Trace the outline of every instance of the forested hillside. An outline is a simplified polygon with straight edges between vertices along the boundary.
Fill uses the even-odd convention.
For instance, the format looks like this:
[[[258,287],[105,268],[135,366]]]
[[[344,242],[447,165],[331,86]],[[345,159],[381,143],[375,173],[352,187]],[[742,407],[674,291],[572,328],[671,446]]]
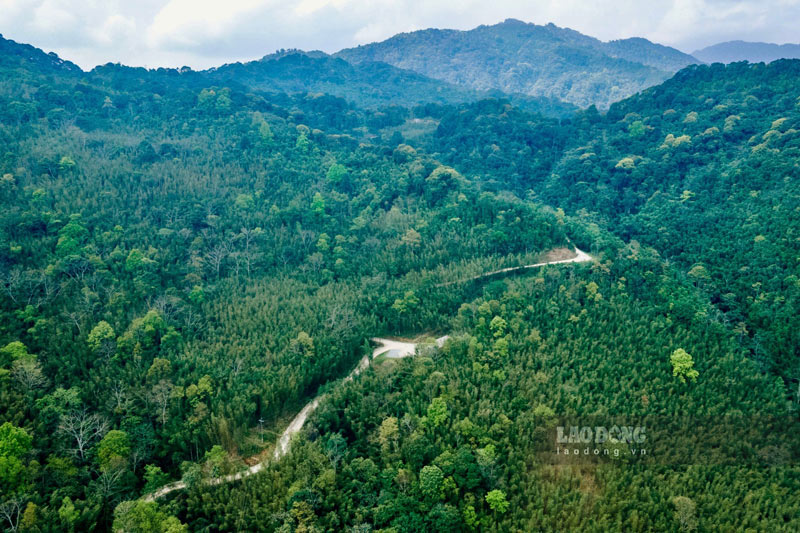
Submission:
[[[441,349],[394,364],[384,364],[351,384],[336,390],[314,417],[306,435],[283,462],[240,484],[211,488],[195,485],[180,505],[193,527],[237,531],[433,531],[679,531],[693,524],[707,531],[792,531],[798,526],[797,476],[795,444],[781,431],[772,442],[758,440],[759,460],[718,451],[718,443],[741,445],[743,430],[761,415],[785,412],[782,385],[761,374],[739,349],[735,335],[714,319],[686,320],[671,308],[672,294],[691,292],[688,286],[675,283],[655,253],[610,242],[594,267],[551,268],[530,277],[487,286],[481,297],[463,304],[449,326],[459,333]],[[650,462],[623,456],[615,460],[572,462],[554,455],[547,429],[562,419],[613,420],[624,413],[627,420],[648,420],[648,441],[667,448],[682,443],[675,465],[655,454]],[[699,378],[682,383],[670,370],[669,354],[680,349],[694,355]],[[742,418],[733,433],[720,430],[715,418],[737,412]],[[697,299],[694,304],[706,308],[709,302]]]
[[[23,523],[47,530],[109,528],[115,505],[195,462],[221,443],[227,453],[253,454],[263,447],[263,437],[251,435],[256,427],[271,427],[294,410],[322,383],[345,374],[359,357],[366,338],[376,333],[435,328],[461,301],[457,290],[434,302],[420,302],[415,293],[421,279],[447,281],[565,244],[565,230],[553,212],[513,198],[485,194],[456,171],[404,144],[392,148],[360,142],[364,134],[393,120],[384,113],[361,111],[336,98],[271,96],[219,87],[198,88],[162,73],[112,67],[82,76],[39,53],[23,62],[4,55],[3,97],[2,243],[2,386],[3,454],[12,465],[3,469],[4,501],[12,528]]]
[[[796,386],[800,377],[800,343],[796,319],[799,314],[797,240],[800,227],[798,176],[800,93],[796,84],[800,70],[800,61],[780,61],[766,66],[743,64],[689,67],[665,83],[615,105],[604,116],[588,110],[566,127],[500,106],[474,105],[443,118],[432,144],[441,157],[468,175],[492,175],[492,189],[510,188],[576,214],[588,222],[612,229],[623,239],[634,239],[658,251],[709,297],[760,365]]]
[[[601,114],[593,107],[564,119],[548,118],[497,99],[462,104],[382,105],[364,95],[363,71],[323,56],[322,63],[356,73],[304,90],[294,77],[313,76],[316,57],[290,54],[269,65],[247,64],[200,72],[107,65],[88,72],[31,47],[0,40],[0,199],[0,518],[8,531],[281,531],[796,531],[800,528],[798,296],[800,61],[692,67]],[[621,456],[568,459],[553,454],[556,425],[647,425],[647,457],[636,457],[623,442],[612,446]],[[289,418],[321,390],[327,394],[285,457],[241,481],[212,485],[208,481],[266,459]],[[442,347],[423,342],[413,359],[381,358],[353,381],[340,381],[370,349],[370,336],[424,337],[450,335]],[[565,264],[465,282],[484,272],[536,262],[576,246],[593,254],[593,262]],[[155,502],[142,498],[175,478],[187,487]],[[274,85],[258,85],[261,68],[273,69]]]
[[[226,65],[201,73],[203,79],[222,84],[243,84],[253,89],[290,94],[301,93],[331,94],[355,103],[362,107],[375,107],[393,105],[403,105],[409,107],[421,104],[457,104],[475,101],[492,96],[501,96],[510,99],[514,104],[530,111],[557,117],[571,115],[578,107],[554,98],[516,94],[505,95],[499,91],[477,90],[430,78],[409,70],[404,70],[382,62],[364,62],[356,64],[318,52],[287,51],[282,53],[266,56],[259,61]]]
[[[664,80],[681,68],[699,61],[677,50],[639,38],[619,40],[606,43],[567,28],[560,28],[552,24],[541,26],[510,19],[496,25],[479,27],[468,31],[430,29],[397,35],[385,41],[343,50],[336,55],[352,62],[380,61],[434,78],[480,90],[499,89],[507,93],[518,93],[559,99],[583,107],[594,105],[606,108],[612,103]]]
[[[355,64],[320,53],[291,50],[265,57],[258,61],[229,64],[203,71],[195,71],[187,68],[177,69],[159,69],[152,71],[115,64],[108,64],[96,67],[89,74],[89,78],[101,78],[95,82],[113,86],[124,91],[129,88],[129,84],[147,85],[155,92],[181,87],[197,90],[216,85],[222,87],[237,88],[244,92],[254,90],[274,98],[283,95],[320,97],[334,96],[363,108],[375,110],[400,106],[406,107],[457,104],[473,102],[492,97],[506,98],[525,110],[554,117],[565,117],[577,110],[576,106],[553,98],[532,96],[521,94],[506,94],[499,91],[480,91],[429,78],[415,72],[401,69],[379,62]]]

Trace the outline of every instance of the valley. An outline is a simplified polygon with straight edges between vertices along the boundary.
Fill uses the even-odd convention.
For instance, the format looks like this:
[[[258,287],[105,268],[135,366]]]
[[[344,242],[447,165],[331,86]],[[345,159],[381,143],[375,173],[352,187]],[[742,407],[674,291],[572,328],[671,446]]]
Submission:
[[[418,343],[379,338],[371,338],[371,342],[378,344],[372,353],[364,356],[353,370],[343,379],[343,383],[351,381],[365,371],[376,358],[380,356],[391,359],[400,359],[413,356],[417,350]],[[292,438],[301,431],[308,417],[324,399],[324,395],[315,397],[301,409],[299,413],[293,418],[278,440],[272,457],[272,461],[278,461],[288,453]],[[469,279],[474,280],[516,270],[537,268],[549,265],[591,261],[592,257],[576,248],[575,256],[571,258],[509,268],[480,275]],[[207,480],[208,484],[215,485],[237,481],[259,472],[264,468],[264,460],[260,460],[258,463],[241,472]],[[144,501],[153,501],[163,497],[172,492],[186,488],[186,483],[179,481],[160,488],[154,492],[143,496]],[[434,340],[434,344],[441,349],[449,336],[443,336]]]

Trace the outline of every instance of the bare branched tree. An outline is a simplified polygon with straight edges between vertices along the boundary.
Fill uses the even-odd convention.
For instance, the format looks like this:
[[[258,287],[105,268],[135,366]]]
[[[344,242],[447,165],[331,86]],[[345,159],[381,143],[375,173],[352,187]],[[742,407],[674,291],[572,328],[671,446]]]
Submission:
[[[116,494],[120,492],[121,486],[120,481],[127,470],[124,466],[120,468],[111,468],[103,470],[98,477],[96,482],[98,491],[103,500],[111,500]]]
[[[342,304],[336,304],[331,307],[328,317],[326,321],[326,326],[334,337],[340,340],[345,336],[353,329],[355,320],[353,308]]]
[[[162,426],[166,423],[169,405],[174,393],[175,388],[171,381],[162,378],[157,384],[152,387],[150,396],[157,408],[159,418]]]
[[[20,497],[12,497],[11,499],[5,500],[0,504],[0,514],[9,525],[8,531],[17,532],[19,528],[19,522],[24,500]]]
[[[70,261],[64,270],[64,273],[69,277],[75,281],[83,284],[84,279],[93,269],[91,263],[86,259],[82,257],[76,257]]]
[[[245,263],[243,255],[245,253],[241,251],[232,251],[229,256],[233,261],[233,276],[235,279],[239,279],[240,272]]]
[[[116,411],[122,411],[126,409],[131,401],[128,392],[128,388],[126,384],[120,380],[116,380],[110,388],[113,404],[113,409]]]
[[[100,439],[107,431],[108,427],[107,423],[100,415],[93,413],[89,413],[86,409],[78,410],[62,415],[59,426],[59,431],[64,434],[70,437],[75,444],[75,448],[71,449],[83,460],[85,457],[86,451],[90,448],[93,442]]]
[[[206,323],[203,315],[190,307],[187,307],[182,317],[183,325],[184,330],[188,332],[194,332],[204,328]]]
[[[216,277],[219,278],[222,266],[225,260],[230,254],[230,245],[226,242],[222,242],[215,245],[210,251],[206,253],[205,258],[206,261],[216,273]]]
[[[79,335],[82,335],[82,323],[85,317],[83,310],[74,310],[72,311],[67,311],[63,312],[61,316],[65,318],[68,323],[70,323],[76,327]]]
[[[241,356],[237,355],[233,360],[232,365],[231,374],[233,378],[236,378],[242,369],[244,364],[244,360]]]
[[[39,305],[43,304],[57,296],[61,289],[61,285],[57,284],[55,280],[43,270],[39,272],[39,279],[42,290],[42,298],[36,303]]]
[[[242,228],[236,239],[243,241],[243,249],[240,253],[242,261],[247,273],[248,278],[250,278],[252,265],[255,260],[257,259],[258,255],[253,248],[255,241],[265,233],[259,228],[252,229],[248,228]]]
[[[19,297],[18,293],[21,283],[22,271],[18,267],[10,270],[5,270],[0,275],[0,284],[8,296],[15,304],[19,303]]]
[[[178,296],[162,294],[154,298],[150,299],[148,303],[149,307],[158,311],[165,321],[170,322],[177,318],[182,313],[184,306],[183,302]]]

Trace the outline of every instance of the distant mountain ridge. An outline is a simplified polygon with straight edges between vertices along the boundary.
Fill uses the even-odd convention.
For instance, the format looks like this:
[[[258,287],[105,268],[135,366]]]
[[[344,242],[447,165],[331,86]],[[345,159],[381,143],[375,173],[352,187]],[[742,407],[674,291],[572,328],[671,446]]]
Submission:
[[[464,103],[490,97],[508,98],[511,102],[526,109],[554,116],[567,116],[578,109],[573,105],[551,98],[530,96],[522,94],[506,94],[496,90],[481,90],[454,84],[443,80],[438,80],[413,71],[396,67],[384,62],[368,61],[354,63],[317,51],[286,50],[265,56],[261,60],[242,63],[228,64],[202,72],[210,78],[222,83],[232,80],[255,89],[290,93],[307,92],[332,94],[366,107],[393,104],[408,106],[431,103],[445,104]]]
[[[640,63],[663,71],[674,72],[682,69],[691,64],[700,63],[695,56],[689,55],[674,48],[659,44],[639,37],[617,40],[601,43],[603,49],[612,57],[623,59],[636,63]]]
[[[87,72],[71,62],[63,59],[54,53],[47,53],[36,47],[6,39],[0,35],[0,66],[18,70],[21,76],[38,78],[57,73],[114,85],[132,83],[134,78],[141,84],[149,84],[156,91],[166,83],[172,86],[199,89],[214,86],[240,87],[258,91],[289,94],[308,93],[312,95],[326,94],[342,98],[362,108],[376,108],[393,105],[408,107],[430,104],[461,104],[488,98],[505,99],[526,110],[556,117],[569,116],[577,110],[576,106],[556,99],[518,94],[507,94],[497,90],[482,91],[431,78],[419,73],[379,62],[365,62],[354,64],[320,51],[282,50],[255,61],[228,64],[204,70],[195,71],[188,67],[147,69],[114,63],[101,64]],[[32,86],[39,83],[31,79]]]
[[[342,59],[333,57],[318,51],[308,52],[293,50],[266,56],[260,60],[241,63],[228,64],[202,72],[210,79],[222,83],[234,80],[240,84],[264,91],[294,93],[306,92],[333,94],[369,106],[393,102],[407,105],[426,103],[466,102],[475,98],[474,91],[436,80],[414,72],[397,68],[387,64],[371,62],[354,65]]]
[[[736,40],[716,44],[693,52],[693,56],[706,63],[730,63],[740,61],[748,61],[752,63],[764,62],[768,63],[780,59],[800,59],[800,44],[786,44],[780,45],[772,43],[756,42],[748,42]]]
[[[343,50],[334,55],[354,63],[380,61],[434,78],[482,90],[497,89],[510,93],[519,93],[560,99],[584,107],[594,104],[606,108],[613,102],[668,79],[675,71],[688,65],[698,63],[697,59],[680,51],[639,38],[619,40],[607,43],[573,30],[549,24],[543,26],[510,19],[492,26],[483,25],[469,31],[429,29],[397,35],[385,41]]]

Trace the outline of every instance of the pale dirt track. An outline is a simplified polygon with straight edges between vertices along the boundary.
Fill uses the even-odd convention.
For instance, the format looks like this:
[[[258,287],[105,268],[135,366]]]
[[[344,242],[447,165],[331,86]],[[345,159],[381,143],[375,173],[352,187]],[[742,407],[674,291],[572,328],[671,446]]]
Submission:
[[[459,283],[463,283],[501,274],[529,269],[539,268],[544,266],[551,265],[571,263],[577,263],[589,261],[593,259],[590,255],[575,247],[575,256],[571,258],[546,262],[544,262],[505,268],[480,274],[460,280],[448,282],[437,285],[439,287],[447,286]]]

